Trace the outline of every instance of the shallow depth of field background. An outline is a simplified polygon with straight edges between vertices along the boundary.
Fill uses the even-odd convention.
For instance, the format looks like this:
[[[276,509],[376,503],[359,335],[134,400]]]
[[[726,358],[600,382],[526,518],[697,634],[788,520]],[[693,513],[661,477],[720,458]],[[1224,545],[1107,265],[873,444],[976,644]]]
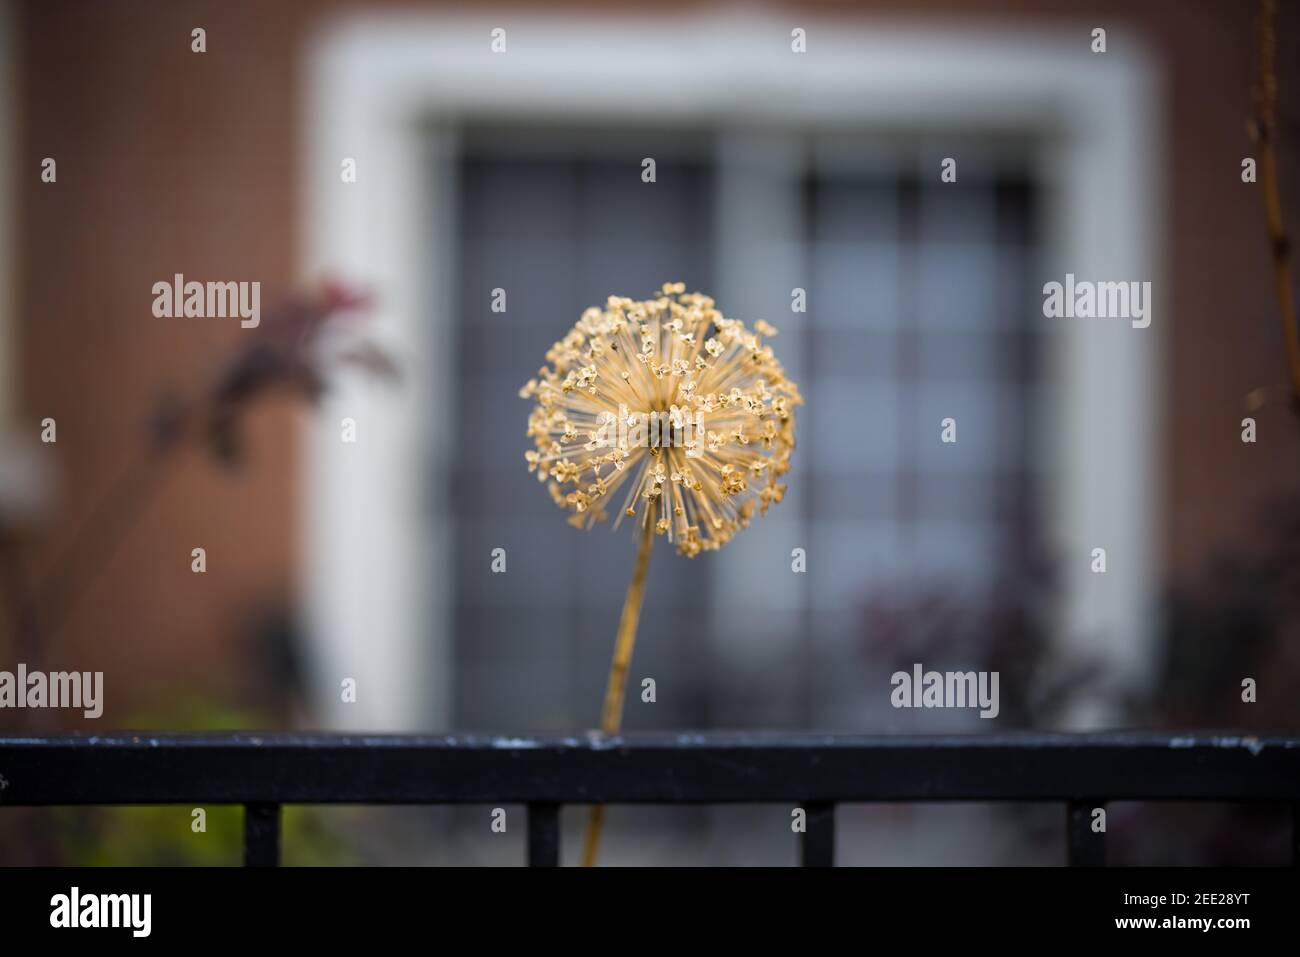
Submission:
[[[833,28],[906,31],[920,57],[931,34],[992,51],[1008,41],[1047,53],[1099,26],[1147,89],[1133,146],[1147,182],[1122,237],[1066,201],[1068,153],[1103,129],[1120,107],[1099,102],[1086,129],[1065,129],[1035,100],[1049,73],[1006,86],[958,122],[744,122],[759,91],[737,86],[734,110],[674,109],[675,44],[633,70],[641,104],[665,89],[652,123],[617,105],[628,76],[606,77],[612,106],[580,111],[539,72],[531,100],[514,110],[466,108],[403,128],[416,235],[319,238],[320,167],[336,180],[340,156],[312,154],[323,96],[317,66],[331,36],[401,18],[435,34],[441,22],[488,46],[454,5],[337,3],[3,3],[0,91],[0,546],[22,581],[38,581],[137,450],[164,396],[201,389],[255,335],[232,321],[154,319],[150,286],[160,279],[261,280],[264,307],[320,278],[317,251],[377,243],[402,254],[375,275],[341,275],[374,291],[374,330],[405,370],[397,384],[341,383],[320,409],[277,398],[249,410],[246,454],[232,470],[196,449],[175,460],[157,497],[96,568],[45,651],[47,668],[105,671],[104,717],[44,717],[67,729],[303,728],[562,733],[594,726],[634,547],[629,530],[576,532],[524,467],[526,405],[516,393],[583,309],[612,293],[644,298],[670,279],[716,295],[724,312],[778,326],[775,349],[804,394],[788,498],[720,553],[690,561],[656,549],[632,676],[656,678],[658,702],[628,701],[627,731],[729,728],[884,733],[1223,727],[1248,732],[1299,727],[1300,421],[1283,403],[1257,410],[1259,442],[1239,441],[1247,393],[1286,381],[1258,187],[1240,182],[1254,69],[1253,5],[1234,2],[1053,4],[1047,12],[1019,2],[800,4],[737,8],[737,31],[753,42],[743,11],[772,28],[773,55],[789,55],[789,28],[811,23],[808,58]],[[1057,807],[915,806],[841,807],[838,859],[845,863],[1029,864],[1059,860],[1063,820]],[[0,810],[0,862],[236,863],[239,811],[212,811],[208,835],[190,834],[188,809]],[[285,863],[511,863],[522,859],[523,827],[491,835],[487,809],[290,809]],[[1144,360],[1079,384],[1084,354],[1062,347],[1063,321],[1042,318],[1041,284],[1065,273],[1057,236],[1138,248],[1145,271],[1078,278],[1157,280],[1152,328],[1109,327],[1106,348],[1142,347]],[[613,808],[604,850],[607,863],[792,863],[789,808]],[[1114,863],[1282,863],[1289,823],[1283,809],[1114,805],[1109,846]],[[383,468],[322,476],[321,437],[336,434],[337,395],[365,398],[354,456],[367,456],[367,436],[403,428],[404,472],[427,501],[396,524]],[[1113,536],[1142,545],[1141,568],[1112,548],[1105,578],[1088,579],[1089,550],[1111,538],[1061,540],[1056,512],[1104,492],[1079,487],[1064,447],[1128,494],[1134,513]],[[912,666],[1001,672],[1001,717],[891,709],[889,674]],[[692,29],[701,7],[622,4],[471,11],[484,25],[571,18],[617,49],[632,17],[654,15],[666,36]],[[1279,18],[1279,146],[1284,206],[1293,231],[1300,222],[1300,16],[1285,8]],[[392,574],[428,584],[340,629],[338,614],[393,592]],[[416,354],[391,317],[413,307],[434,330]],[[901,91],[879,114],[925,116],[934,103]],[[1113,435],[1138,426],[1146,438],[1131,455],[1110,458]],[[394,273],[409,291],[438,276],[439,296],[412,304],[395,292]],[[0,669],[16,667],[8,597]],[[339,679],[361,674],[357,707],[338,701]],[[580,808],[566,811],[566,860],[576,852]],[[958,418],[958,446],[938,444],[940,418]],[[4,711],[0,730],[23,731],[31,715]],[[944,156],[959,158],[958,183],[939,183]],[[1240,703],[1241,678],[1259,680],[1259,703]],[[1114,408],[1111,390],[1144,396],[1141,407]],[[365,159],[349,202],[368,203]],[[207,54],[189,52],[192,27],[207,29]],[[194,546],[208,550],[207,574],[189,571]],[[790,573],[793,547],[807,550],[808,574]],[[57,184],[38,178],[45,156],[58,159]],[[58,421],[57,444],[39,442],[43,418]],[[808,312],[790,312],[791,288],[806,289]],[[508,552],[507,575],[490,572],[495,547]],[[645,156],[657,158],[657,182],[640,181]],[[507,289],[507,312],[490,311],[493,288]]]

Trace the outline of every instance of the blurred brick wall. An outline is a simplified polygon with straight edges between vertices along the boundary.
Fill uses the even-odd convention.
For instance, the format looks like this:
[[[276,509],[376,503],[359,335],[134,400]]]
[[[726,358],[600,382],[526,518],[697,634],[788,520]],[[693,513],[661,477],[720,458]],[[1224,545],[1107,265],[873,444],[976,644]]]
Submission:
[[[29,564],[39,571],[66,542],[109,484],[139,453],[151,415],[165,390],[185,395],[202,388],[250,333],[231,320],[153,318],[151,285],[180,271],[193,280],[261,280],[264,309],[295,281],[295,55],[305,18],[294,4],[32,3],[22,8],[20,37],[25,115],[19,144],[21,369],[24,408],[34,439],[45,416],[58,420],[58,445],[40,447],[54,460],[58,483],[47,543]],[[293,581],[296,437],[291,407],[261,406],[253,418],[249,460],[239,472],[225,472],[202,454],[187,451],[173,460],[170,481],[71,613],[50,666],[103,670],[111,693],[102,726],[128,720],[132,703],[145,704],[181,685],[236,695],[247,682],[252,624],[288,601]],[[36,173],[44,156],[58,160],[58,185],[42,185]],[[190,29],[207,29],[208,53],[190,53]],[[191,548],[207,550],[208,572],[191,573]],[[134,702],[123,700],[124,683],[139,689]]]
[[[145,424],[162,389],[198,389],[245,336],[234,321],[153,319],[151,285],[179,271],[196,280],[262,280],[264,306],[298,279],[298,71],[309,32],[334,10],[363,4],[234,1],[116,3],[31,2],[19,5],[20,129],[16,150],[21,407],[33,441],[44,416],[58,419],[59,443],[42,449],[57,469],[54,508],[26,563],[33,572],[45,566],[143,441]],[[1240,159],[1253,151],[1245,132],[1254,62],[1253,4],[1241,2],[1107,2],[1079,15],[1069,3],[819,3],[818,10],[904,13],[946,24],[949,13],[1045,24],[1062,21],[1142,30],[1166,67],[1168,167],[1163,171],[1167,291],[1154,327],[1164,357],[1161,507],[1166,571],[1196,568],[1216,546],[1241,535],[1255,502],[1274,488],[1294,487],[1300,461],[1300,422],[1279,407],[1260,413],[1260,444],[1246,447],[1238,439],[1243,396],[1256,385],[1286,382],[1258,188],[1239,183]],[[75,607],[50,666],[106,670],[117,688],[99,728],[126,721],[132,702],[120,693],[123,681],[137,689],[136,702],[168,687],[236,694],[249,685],[250,625],[264,614],[291,606],[296,564],[297,442],[294,408],[279,404],[256,414],[248,467],[229,476],[198,454],[179,458],[170,484]],[[1292,230],[1300,220],[1300,14],[1285,4],[1281,27],[1283,186]],[[58,187],[39,183],[40,160],[58,159]],[[197,25],[207,29],[208,53],[191,54],[188,33]],[[190,548],[207,548],[208,574],[190,573]]]

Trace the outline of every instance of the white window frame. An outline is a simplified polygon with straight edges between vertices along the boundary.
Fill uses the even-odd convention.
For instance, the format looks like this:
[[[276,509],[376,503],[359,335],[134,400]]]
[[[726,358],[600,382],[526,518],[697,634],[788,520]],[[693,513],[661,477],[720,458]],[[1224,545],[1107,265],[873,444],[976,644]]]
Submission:
[[[449,275],[453,191],[458,119],[711,123],[723,133],[722,159],[756,131],[886,128],[942,135],[943,131],[995,128],[1039,138],[1029,168],[1047,191],[1047,279],[1073,272],[1081,278],[1154,280],[1155,320],[1145,331],[1117,321],[1046,320],[1047,364],[1037,430],[1049,450],[1041,524],[1064,564],[1060,635],[1138,682],[1150,669],[1157,528],[1152,488],[1157,476],[1157,341],[1164,327],[1157,170],[1163,156],[1157,72],[1136,38],[1112,29],[1109,53],[1092,54],[1088,24],[1056,21],[1050,29],[950,25],[932,28],[853,17],[748,13],[625,16],[362,14],[338,19],[313,41],[305,77],[306,126],[300,165],[305,278],[331,272],[372,283],[379,296],[377,327],[406,364],[406,380],[397,390],[348,380],[331,393],[311,430],[303,458],[303,614],[311,641],[315,711],[329,727],[376,730],[445,727],[450,717],[451,540],[438,466],[457,454],[438,418],[455,415],[456,397],[448,393],[454,283]],[[733,255],[723,260],[717,295],[737,315],[746,311],[744,271],[762,266]],[[1104,725],[1112,716],[1098,706],[1072,716],[1077,727]],[[724,175],[719,207],[743,211],[742,190],[728,191]],[[1092,547],[1107,548],[1109,571],[1097,576],[1090,569]],[[357,419],[357,443],[340,443],[339,419]],[[340,705],[340,681],[358,680],[358,702]],[[791,52],[791,29],[806,29],[809,53]],[[722,239],[740,240],[747,231],[722,217]],[[494,27],[506,29],[507,53],[489,49]],[[357,162],[357,183],[341,182],[343,159]]]

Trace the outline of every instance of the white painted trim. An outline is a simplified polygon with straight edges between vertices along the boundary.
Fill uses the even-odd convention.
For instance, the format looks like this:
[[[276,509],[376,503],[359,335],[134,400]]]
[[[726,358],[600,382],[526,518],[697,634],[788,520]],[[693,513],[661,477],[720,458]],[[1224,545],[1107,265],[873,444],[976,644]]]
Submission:
[[[395,394],[347,383],[332,397],[311,436],[305,459],[305,617],[318,653],[316,705],[328,724],[352,729],[442,726],[449,717],[446,663],[450,639],[447,527],[439,521],[436,464],[454,453],[432,423],[431,411],[451,408],[455,397],[438,391],[448,361],[446,239],[428,235],[438,202],[428,188],[447,189],[426,144],[461,119],[706,122],[720,130],[897,128],[926,130],[999,128],[1055,137],[1039,169],[1056,188],[1051,238],[1060,269],[1107,279],[1158,278],[1157,232],[1152,228],[1157,90],[1147,56],[1112,30],[1109,54],[1090,54],[1086,24],[1033,31],[1011,28],[916,28],[899,22],[746,12],[624,16],[362,14],[337,21],[314,43],[305,80],[308,111],[302,170],[306,274],[334,270],[375,284],[381,299],[381,324],[410,365],[406,385]],[[1042,428],[1056,440],[1045,520],[1066,559],[1063,634],[1100,645],[1136,674],[1145,666],[1154,531],[1149,491],[1155,475],[1154,339],[1166,318],[1158,313],[1152,329],[1139,331],[1076,321],[1053,330],[1053,374],[1062,386]],[[1086,556],[1095,541],[1109,547],[1111,572],[1091,577]],[[356,416],[361,436],[354,447],[338,442],[337,418]],[[358,705],[337,705],[341,676],[361,679]],[[341,158],[357,158],[359,183],[340,183]],[[790,29],[807,29],[809,54],[790,52]],[[508,52],[490,52],[490,30],[506,27]]]

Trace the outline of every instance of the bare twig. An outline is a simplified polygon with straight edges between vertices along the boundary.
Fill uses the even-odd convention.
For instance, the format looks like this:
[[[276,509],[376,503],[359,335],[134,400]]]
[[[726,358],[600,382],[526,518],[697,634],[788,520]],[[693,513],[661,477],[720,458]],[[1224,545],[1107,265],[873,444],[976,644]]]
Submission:
[[[1280,309],[1288,368],[1294,397],[1300,404],[1300,332],[1297,328],[1294,292],[1290,275],[1290,242],[1285,230],[1282,217],[1275,145],[1277,84],[1275,63],[1276,53],[1276,37],[1274,25],[1275,0],[1261,0],[1258,22],[1259,74],[1254,92],[1255,116],[1250,128],[1252,138],[1259,150],[1259,165],[1276,296]]]

